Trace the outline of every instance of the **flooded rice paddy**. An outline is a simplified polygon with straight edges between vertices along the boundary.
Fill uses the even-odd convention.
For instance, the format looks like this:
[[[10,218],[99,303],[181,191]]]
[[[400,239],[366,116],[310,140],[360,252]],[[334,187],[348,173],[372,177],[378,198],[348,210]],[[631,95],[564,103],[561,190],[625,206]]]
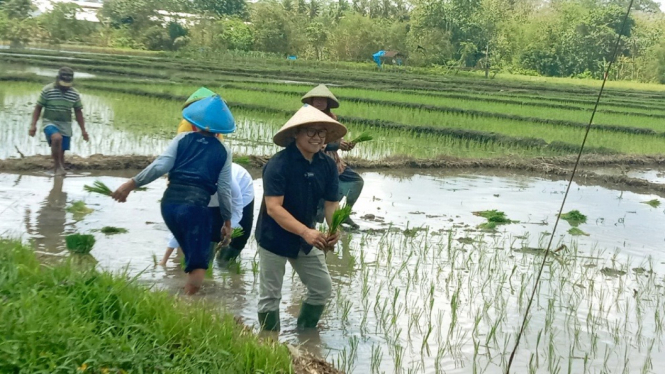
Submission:
[[[90,142],[83,142],[77,123],[73,123],[73,136],[70,154],[85,156],[94,154],[117,155],[158,155],[175,134],[175,130],[181,118],[181,106],[178,102],[132,95],[103,92],[82,89],[81,94]],[[429,158],[439,155],[453,154],[468,157],[511,156],[529,152],[533,155],[539,152],[495,146],[494,144],[478,144],[468,140],[374,128],[352,127],[350,136],[354,137],[367,130],[375,137],[374,141],[361,144],[345,156],[369,160],[381,160],[387,157],[405,155],[421,158]],[[0,159],[19,157],[18,150],[25,156],[51,153],[39,125],[36,137],[30,138],[27,133],[35,103],[42,85],[31,83],[3,83],[0,89],[0,123],[3,127],[0,137],[0,144],[7,145],[0,148]],[[238,130],[226,139],[235,154],[250,155],[272,155],[279,149],[272,142],[272,136],[285,122],[287,118],[254,111],[234,110]]]
[[[336,253],[327,256],[335,290],[318,333],[296,333],[295,322],[304,288],[295,274],[287,269],[282,305],[282,341],[300,345],[348,372],[461,373],[502,373],[519,328],[547,236],[552,229],[566,181],[488,171],[480,173],[432,171],[422,175],[400,171],[363,173],[366,188],[355,208],[355,218],[362,230],[346,234]],[[563,220],[555,237],[555,246],[567,245],[549,259],[513,369],[517,373],[654,373],[665,364],[663,349],[665,243],[665,211],[642,203],[660,197],[636,191],[632,192],[575,183],[565,211],[576,209],[589,217],[579,228],[589,235],[573,237],[565,232],[571,227]],[[95,234],[97,241],[91,255],[100,267],[113,271],[126,270],[142,281],[176,293],[185,280],[176,258],[165,268],[154,266],[165,250],[167,232],[159,212],[159,201],[165,187],[165,179],[156,180],[146,191],[132,193],[127,204],[117,204],[107,197],[85,193],[82,186],[98,179],[113,188],[132,174],[128,172],[112,175],[78,174],[56,179],[43,175],[0,174],[0,232],[33,241],[41,256],[66,256],[63,235],[75,232]],[[229,270],[216,268],[199,296],[239,316],[249,325],[255,324],[258,287],[256,246],[253,239],[241,256],[240,266]],[[493,209],[501,211],[517,223],[498,226],[496,231],[481,231],[477,226],[486,221],[472,212]],[[78,220],[64,209],[80,199],[95,211]],[[129,233],[107,236],[97,231],[106,226],[125,228]],[[257,197],[261,197],[261,179],[254,180]],[[257,179],[259,170],[250,170]]]

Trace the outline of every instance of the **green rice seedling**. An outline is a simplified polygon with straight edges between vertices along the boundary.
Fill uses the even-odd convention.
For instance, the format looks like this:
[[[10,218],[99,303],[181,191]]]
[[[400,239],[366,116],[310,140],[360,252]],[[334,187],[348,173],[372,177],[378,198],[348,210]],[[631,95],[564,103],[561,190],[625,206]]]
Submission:
[[[111,196],[113,192],[109,187],[102,182],[97,180],[93,182],[92,186],[86,185],[84,185],[84,190],[88,192],[100,194],[108,196]]]
[[[241,228],[234,228],[232,232],[231,237],[233,239],[240,237],[244,235],[244,230]]]
[[[356,144],[363,142],[365,142],[370,141],[374,139],[368,132],[363,132],[357,137],[352,140],[351,143]]]
[[[338,208],[333,214],[331,223],[327,230],[325,230],[328,236],[331,236],[337,233],[343,222],[350,217],[352,210],[351,206],[345,204]],[[329,246],[324,248],[324,252],[327,256],[327,253],[334,250],[334,246]]]
[[[478,228],[486,230],[495,230],[498,225],[514,223],[519,222],[511,220],[506,217],[505,213],[497,210],[488,210],[482,211],[473,212],[474,215],[482,217],[487,219],[487,222],[479,225]]]
[[[93,235],[85,234],[72,234],[65,237],[67,249],[75,253],[84,254],[88,254],[92,249],[95,243],[95,239]]]
[[[573,227],[568,230],[568,232],[569,234],[575,236],[589,236],[589,234],[576,227]]]
[[[569,212],[564,214],[560,214],[560,218],[567,221],[570,225],[575,227],[579,225],[580,224],[586,223],[587,219],[587,216],[582,214],[577,210],[573,210]]]
[[[652,199],[652,200],[641,202],[644,204],[646,204],[654,208],[656,208],[660,206],[661,204],[660,200],[656,199]]]
[[[68,207],[66,209],[67,212],[72,213],[75,220],[81,220],[87,215],[93,212],[94,210],[86,206],[85,202],[78,200],[80,201],[75,201]]]

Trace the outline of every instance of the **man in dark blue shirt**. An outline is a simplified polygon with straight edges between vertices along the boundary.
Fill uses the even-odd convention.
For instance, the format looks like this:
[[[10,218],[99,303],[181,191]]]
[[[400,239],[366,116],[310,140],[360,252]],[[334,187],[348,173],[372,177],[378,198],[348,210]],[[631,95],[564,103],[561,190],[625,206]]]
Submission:
[[[299,328],[315,328],[332,291],[332,284],[322,249],[336,244],[339,237],[338,233],[328,236],[315,229],[318,200],[324,200],[326,218],[329,224],[338,205],[338,174],[335,162],[321,151],[322,146],[332,139],[340,139],[346,132],[346,128],[314,107],[305,105],[287,122],[273,138],[275,143],[286,148],[272,157],[263,169],[264,198],[257,223],[256,238],[259,245],[260,263],[260,297],[258,309],[259,322],[264,330],[279,331],[279,307],[286,261],[288,260],[307,288],[307,296],[303,302],[297,324]]]

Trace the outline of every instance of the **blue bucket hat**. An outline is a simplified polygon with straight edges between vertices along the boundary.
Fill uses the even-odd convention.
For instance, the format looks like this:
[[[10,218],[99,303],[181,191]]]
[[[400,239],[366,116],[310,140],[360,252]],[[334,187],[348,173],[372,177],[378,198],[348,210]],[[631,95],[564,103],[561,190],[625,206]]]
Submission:
[[[219,95],[214,95],[194,102],[182,111],[183,118],[199,129],[213,133],[229,134],[234,132],[236,128],[233,116],[226,104]]]

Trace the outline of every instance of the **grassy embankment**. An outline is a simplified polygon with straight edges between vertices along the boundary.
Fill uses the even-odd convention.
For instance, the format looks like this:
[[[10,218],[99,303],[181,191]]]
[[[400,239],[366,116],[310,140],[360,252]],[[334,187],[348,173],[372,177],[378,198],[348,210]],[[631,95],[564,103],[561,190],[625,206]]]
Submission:
[[[192,373],[196,372],[223,373],[291,372],[291,359],[288,349],[282,345],[258,341],[255,335],[236,323],[231,315],[212,313],[210,308],[175,298],[164,292],[153,292],[127,278],[127,274],[114,275],[76,265],[75,257],[70,261],[53,265],[40,264],[32,250],[13,240],[0,239],[0,336],[0,372],[59,373],[112,373],[133,372],[156,373]]]

